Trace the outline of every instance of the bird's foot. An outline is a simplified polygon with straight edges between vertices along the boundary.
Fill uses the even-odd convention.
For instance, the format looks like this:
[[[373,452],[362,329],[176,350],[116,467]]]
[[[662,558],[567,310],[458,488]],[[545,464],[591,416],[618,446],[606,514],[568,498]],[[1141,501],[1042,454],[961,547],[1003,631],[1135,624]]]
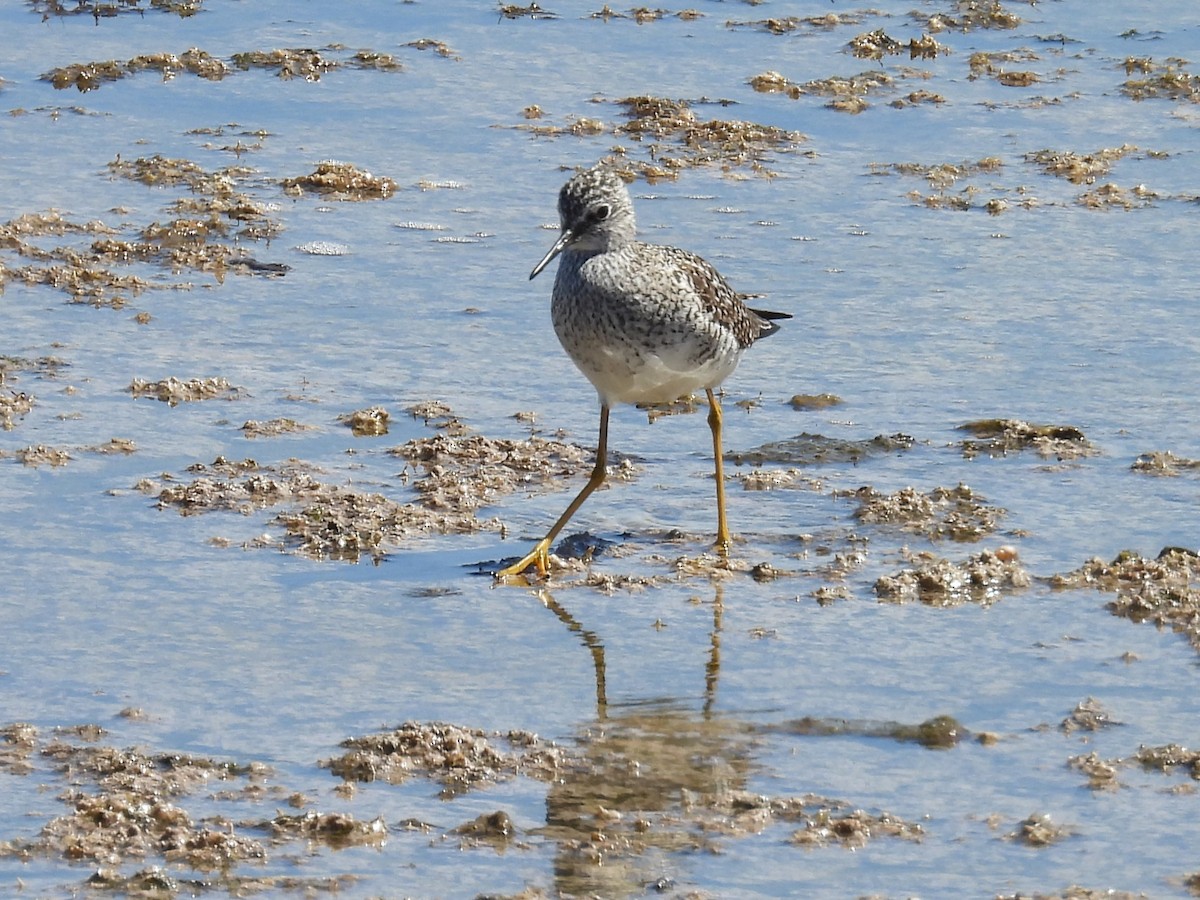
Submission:
[[[496,572],[494,576],[496,583],[511,584],[530,584],[532,579],[543,580],[548,577],[550,568],[549,557],[550,540],[544,539],[534,547],[532,551],[519,561],[507,567]],[[536,571],[536,576],[531,575],[528,571],[532,566]]]

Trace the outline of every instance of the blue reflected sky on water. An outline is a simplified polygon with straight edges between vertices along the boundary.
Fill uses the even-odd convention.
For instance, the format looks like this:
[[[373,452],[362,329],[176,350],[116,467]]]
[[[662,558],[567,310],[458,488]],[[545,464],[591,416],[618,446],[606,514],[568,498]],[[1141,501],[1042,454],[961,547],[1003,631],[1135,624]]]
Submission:
[[[945,897],[1084,886],[1181,895],[1196,812],[1181,777],[1123,770],[1124,791],[1094,795],[1065,763],[1069,755],[1127,756],[1140,744],[1195,743],[1195,654],[1181,638],[1108,615],[1105,595],[1034,587],[985,609],[878,605],[870,585],[925,542],[872,530],[866,563],[846,580],[852,599],[821,608],[809,594],[825,581],[795,535],[862,531],[833,489],[968,484],[1009,513],[989,546],[1012,541],[1035,576],[1073,569],[1090,556],[1195,544],[1196,476],[1155,480],[1129,472],[1136,455],[1157,449],[1200,458],[1195,416],[1200,334],[1194,324],[1197,106],[1163,99],[1134,103],[1120,93],[1125,56],[1188,57],[1197,43],[1191,3],[1013,3],[1021,28],[938,34],[953,53],[910,65],[932,77],[904,79],[857,117],[826,110],[823,97],[755,94],[746,79],[771,69],[796,82],[880,68],[842,51],[850,36],[879,26],[903,40],[921,34],[904,3],[884,3],[862,24],[776,36],[725,21],[853,11],[843,4],[702,3],[697,21],[594,22],[574,3],[556,21],[505,20],[478,3],[328,5],[312,3],[211,4],[190,20],[162,14],[46,20],[16,3],[1,8],[0,111],[24,110],[0,119],[0,219],[47,209],[135,228],[162,218],[179,191],[110,178],[107,162],[156,154],[255,169],[251,195],[276,205],[284,234],[253,253],[292,268],[280,279],[143,274],[194,288],[148,291],[122,311],[71,305],[50,288],[6,285],[0,355],[63,359],[56,377],[24,372],[7,387],[37,395],[37,407],[0,438],[0,448],[85,447],[121,435],[139,446],[128,458],[80,453],[61,470],[0,460],[0,554],[5,574],[0,722],[31,721],[43,730],[94,720],[110,731],[107,742],[271,763],[286,784],[360,817],[423,818],[444,829],[502,807],[526,830],[545,824],[547,787],[521,780],[444,804],[428,782],[367,786],[344,802],[316,761],[336,754],[339,740],[413,719],[530,730],[566,743],[599,723],[593,653],[533,592],[494,589],[463,566],[518,550],[560,511],[566,493],[506,496],[494,508],[510,532],[416,541],[374,568],[211,546],[216,534],[239,544],[271,529],[270,514],[177,516],[131,485],[217,457],[313,461],[331,477],[411,500],[387,448],[432,432],[402,409],[435,396],[487,436],[523,436],[515,411],[536,411],[538,430],[593,445],[595,401],[554,340],[547,311],[551,277],[526,278],[555,235],[554,197],[568,167],[587,164],[629,139],[530,135],[521,109],[536,102],[556,126],[584,116],[620,123],[613,99],[641,93],[694,100],[698,117],[745,119],[806,134],[798,152],[768,157],[772,180],[708,167],[634,190],[643,235],[705,254],[739,287],[796,316],[780,334],[752,350],[728,385],[728,446],[744,450],[805,431],[852,439],[904,431],[919,440],[907,454],[815,469],[824,491],[732,492],[730,515],[747,557],[806,573],[774,582],[733,581],[721,591],[703,579],[634,593],[561,590],[551,596],[605,647],[608,727],[661,742],[662,730],[710,723],[722,758],[756,733],[745,788],[779,797],[814,792],[924,823],[923,843],[876,840],[861,852],[790,847],[785,826],[723,843],[722,854],[646,853],[621,878],[628,891],[661,876],[716,896],[881,893]],[[602,534],[711,531],[709,436],[700,416],[667,417],[647,427],[644,412],[616,411],[612,445],[639,460],[639,477],[594,496],[578,523]],[[363,874],[348,894],[462,894],[557,886],[552,840],[501,855],[397,833],[385,848],[306,858],[307,872]],[[246,71],[216,82],[143,73],[81,95],[38,80],[52,66],[198,46],[223,58],[246,49],[337,45],[396,53],[404,73],[333,71],[314,84]],[[958,424],[995,415],[1079,426],[1103,454],[1062,466],[1032,457],[961,459]],[[940,752],[871,737],[803,738],[768,729],[805,716],[916,723],[940,713],[1002,740]],[[1043,173],[1023,155],[1047,148],[1087,153],[1125,143],[1139,146],[1100,179],[1164,195],[1144,208],[1088,210],[1074,201],[1084,188]],[[1004,166],[970,178],[979,199],[1008,199],[1004,215],[927,209],[906,195],[930,190],[922,178],[882,172],[889,163],[964,163],[995,155]],[[332,157],[393,177],[402,189],[387,202],[343,203],[284,196],[277,183]],[[1,773],[0,840],[32,835],[61,809],[27,777]],[[130,379],[220,375],[244,389],[239,399],[169,406],[128,395]],[[1032,48],[1043,83],[1023,89],[967,77],[970,53]],[[0,861],[0,884],[23,878],[39,896],[82,881],[87,870],[54,860]],[[1075,837],[1039,851],[1002,838],[1034,811],[1077,826]],[[1056,727],[1084,697],[1095,696],[1125,725],[1079,738]],[[377,403],[394,413],[389,437],[354,441],[335,417]],[[318,426],[314,432],[249,442],[241,422],[284,415]],[[836,409],[798,414],[785,402],[796,392],[840,395]],[[894,110],[887,101],[922,86],[945,94],[946,104]],[[219,149],[241,130],[267,132],[260,149],[238,156]],[[293,248],[319,239],[348,245],[346,257],[309,256]],[[423,37],[445,41],[450,59],[403,45]],[[958,560],[975,547],[937,545],[935,551]],[[147,710],[143,722],[115,718],[128,705]],[[762,396],[748,415],[732,402]],[[222,136],[189,133],[237,123]]]

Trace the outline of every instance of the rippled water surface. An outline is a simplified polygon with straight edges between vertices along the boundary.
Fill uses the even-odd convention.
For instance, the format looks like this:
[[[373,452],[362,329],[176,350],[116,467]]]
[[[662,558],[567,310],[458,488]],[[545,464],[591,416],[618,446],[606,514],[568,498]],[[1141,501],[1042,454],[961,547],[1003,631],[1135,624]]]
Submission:
[[[965,3],[708,3],[651,15],[566,2],[508,18],[495,3],[243,3],[203,0],[193,16],[126,2],[71,16],[48,2],[0,5],[0,221],[0,389],[17,399],[0,438],[0,727],[0,893],[76,895],[91,878],[119,894],[152,875],[164,895],[250,891],[378,896],[566,895],[769,896],[1188,896],[1197,879],[1197,648],[1188,635],[1111,614],[1116,592],[1052,586],[1091,558],[1197,547],[1200,352],[1195,263],[1200,105],[1194,3],[1006,2],[976,21]],[[644,238],[698,251],[763,306],[793,314],[780,333],[750,350],[724,390],[734,571],[713,570],[711,446],[703,415],[614,410],[610,442],[632,468],[589,501],[572,525],[618,544],[591,564],[609,583],[570,572],[542,588],[493,587],[487,563],[525,552],[582,484],[589,462],[554,484],[484,494],[470,534],[409,534],[350,560],[307,555],[276,518],[303,505],[285,500],[182,515],[160,492],[215,475],[214,460],[254,460],[271,477],[301,469],[331,489],[417,504],[423,469],[388,450],[445,432],[446,418],[409,415],[413,405],[441,400],[469,435],[520,441],[533,435],[594,447],[595,395],[558,347],[548,317],[552,273],[527,277],[556,234],[555,193],[569,171],[613,154],[642,176],[631,186]],[[132,796],[130,785],[85,765],[86,748],[136,749],[161,773],[179,756],[251,767],[161,796],[199,834],[243,834],[264,852],[204,868],[186,851],[132,841],[133,823],[102,850],[55,839],[91,796]],[[346,753],[340,742],[408,723],[450,723],[515,756],[503,735],[528,731],[567,759],[551,779],[519,768],[455,793],[419,764],[407,780],[344,783],[320,763]],[[970,543],[861,519],[858,489],[931,491],[966,484],[992,522]],[[685,100],[696,120],[749,122],[791,134],[771,147],[689,149],[684,131],[632,132],[622,98]],[[1012,586],[887,602],[876,583],[940,558],[956,563],[997,548],[1025,574]],[[1082,434],[1067,451],[964,454],[962,424],[1014,418]],[[122,78],[55,88],[54,69],[199,48],[229,67],[221,79],[121,65]],[[390,197],[352,200],[283,187],[330,159],[395,181]],[[284,811],[380,822],[363,844],[270,827]],[[292,77],[235,63],[241,53],[308,47],[338,66]],[[71,281],[99,241],[140,241],[166,224],[177,258],[112,257]],[[130,390],[163,379],[225,379],[220,397],[169,404]],[[130,177],[130,164],[184,160],[225,182]],[[903,434],[912,446],[850,459],[827,452],[834,443]],[[380,405],[391,413],[388,435],[355,437],[339,417]],[[755,465],[752,450],[808,434],[826,454],[785,453]],[[881,28],[904,52],[859,59],[847,44]],[[1165,478],[1132,468],[1140,456],[1168,451],[1185,464]],[[242,216],[195,210],[225,190],[253,204]],[[508,835],[459,828],[495,811],[512,819]],[[199,245],[245,258],[222,269],[185,255]],[[252,438],[242,426],[281,418],[307,428]],[[1167,603],[1197,605],[1194,566]],[[796,410],[795,394],[835,394],[838,406]],[[772,490],[742,490],[754,472],[791,479]],[[908,43],[928,33],[938,44],[932,58],[910,58]],[[750,80],[770,71],[796,90],[755,91]],[[1173,748],[1174,763],[1134,760],[1139,748]],[[952,716],[953,741],[915,727]],[[1114,771],[1090,783],[1082,757]]]

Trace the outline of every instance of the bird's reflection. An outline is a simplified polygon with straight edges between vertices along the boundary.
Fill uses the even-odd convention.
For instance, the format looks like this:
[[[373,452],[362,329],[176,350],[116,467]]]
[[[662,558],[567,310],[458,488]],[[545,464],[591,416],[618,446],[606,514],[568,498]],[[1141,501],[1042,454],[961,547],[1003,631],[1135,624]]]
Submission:
[[[739,796],[745,793],[755,739],[749,724],[719,714],[715,707],[720,668],[720,635],[723,607],[722,589],[716,586],[709,651],[704,664],[703,702],[699,709],[687,700],[637,699],[610,703],[607,693],[607,666],[621,663],[607,658],[602,638],[584,625],[546,590],[539,593],[540,600],[576,635],[591,654],[595,675],[596,718],[578,729],[571,764],[551,787],[546,798],[546,825],[538,831],[556,844],[555,887],[563,894],[618,896],[644,892],[647,886],[663,886],[666,872],[662,869],[664,854],[711,847],[719,829],[724,830]]]

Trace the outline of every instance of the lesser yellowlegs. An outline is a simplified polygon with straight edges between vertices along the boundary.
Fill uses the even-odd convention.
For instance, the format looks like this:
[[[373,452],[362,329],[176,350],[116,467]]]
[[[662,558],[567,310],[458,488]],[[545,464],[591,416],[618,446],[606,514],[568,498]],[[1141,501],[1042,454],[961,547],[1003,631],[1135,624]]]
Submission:
[[[533,565],[541,577],[548,574],[550,549],[558,534],[593,491],[605,481],[609,414],[614,403],[668,403],[702,388],[706,391],[714,450],[718,525],[715,547],[725,554],[731,541],[726,519],[721,432],[723,415],[714,391],[735,369],[744,350],[780,327],[774,320],[790,318],[790,314],[751,309],[709,262],[685,250],[637,241],[633,205],[624,181],[610,169],[599,166],[576,175],[561,188],[557,204],[563,231],[529,276],[534,279],[556,256],[560,260],[551,303],[553,326],[563,348],[598,392],[600,404],[599,437],[595,465],[588,482],[539,543],[524,558],[497,573],[498,579],[519,576]]]

